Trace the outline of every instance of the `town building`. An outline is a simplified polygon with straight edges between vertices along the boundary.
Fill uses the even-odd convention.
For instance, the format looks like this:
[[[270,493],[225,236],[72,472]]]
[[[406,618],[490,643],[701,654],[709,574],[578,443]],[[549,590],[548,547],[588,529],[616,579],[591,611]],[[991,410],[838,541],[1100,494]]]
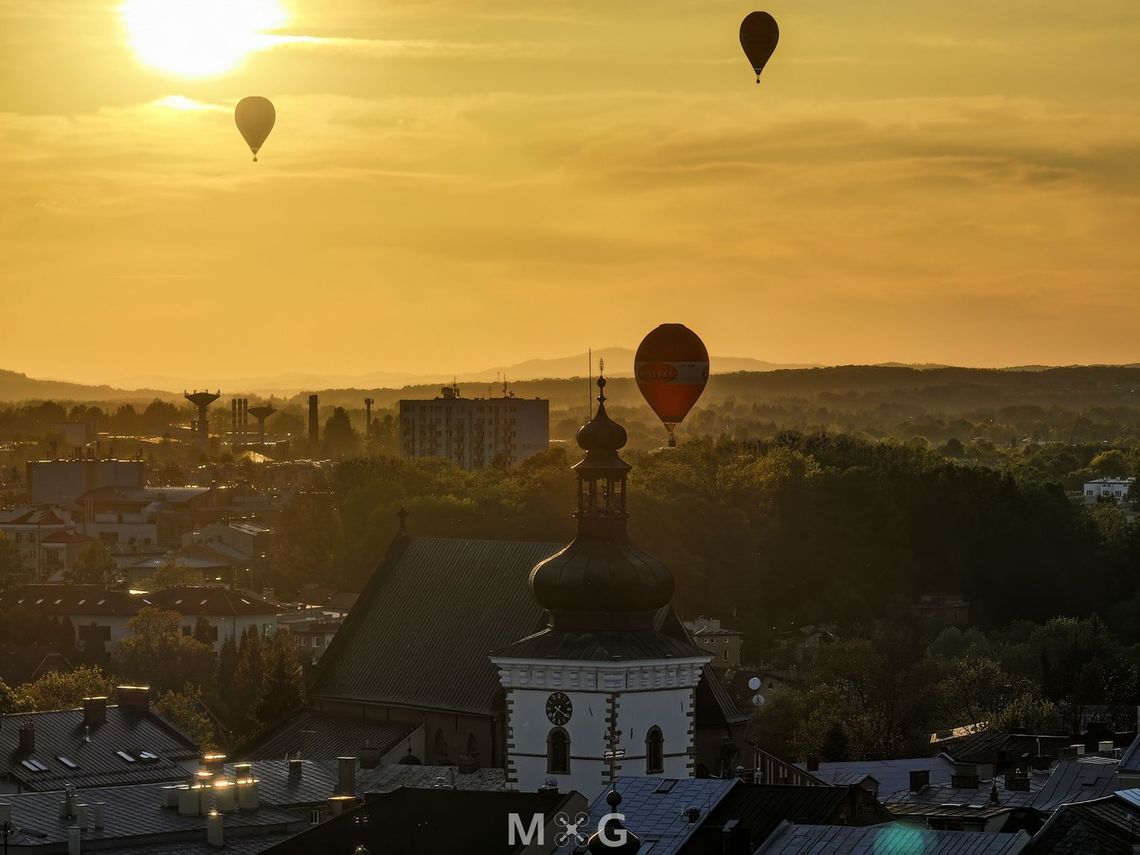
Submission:
[[[926,594],[920,596],[919,601],[911,606],[912,615],[926,622],[942,626],[963,626],[969,624],[969,603],[959,595],[949,594]]]
[[[223,518],[234,511],[222,505],[223,497],[207,487],[144,487],[102,486],[79,496],[79,528],[84,534],[101,539],[108,544],[124,543],[153,544],[174,548],[180,546],[182,535],[210,521]]]
[[[0,793],[62,790],[65,785],[76,788],[103,787],[150,782],[183,781],[197,765],[200,749],[186,734],[150,708],[148,687],[118,687],[118,704],[109,704],[106,697],[86,698],[78,709],[0,715]]]
[[[1094,503],[1102,501],[1110,501],[1122,504],[1127,498],[1131,489],[1136,482],[1136,477],[1118,478],[1104,477],[1099,479],[1088,481],[1083,484],[1082,492],[1084,500],[1089,503]]]
[[[523,791],[534,791],[552,779],[561,788],[589,792],[605,782],[611,771],[685,779],[694,776],[696,687],[711,656],[686,639],[663,633],[654,625],[657,612],[668,607],[674,590],[673,576],[663,563],[638,549],[627,537],[627,477],[630,467],[617,453],[626,444],[626,430],[608,418],[604,404],[604,378],[599,378],[599,405],[595,417],[579,430],[577,440],[587,455],[575,465],[578,480],[577,537],[566,548],[536,564],[529,577],[534,598],[549,616],[547,627],[499,650],[492,656],[506,695],[508,780]]]
[[[92,456],[84,458],[66,458],[26,462],[26,471],[29,499],[33,505],[57,505],[65,508],[75,506],[83,495],[104,487],[141,488],[145,483],[145,462],[137,460],[96,459]]]
[[[456,386],[442,387],[440,396],[430,400],[399,400],[399,422],[401,451],[404,457],[440,457],[452,460],[466,470],[513,465],[547,449],[549,445],[549,401],[542,399],[523,399],[508,395],[497,398],[462,398]]]
[[[739,668],[741,664],[741,649],[743,637],[741,632],[723,627],[719,619],[700,616],[696,620],[684,623],[685,628],[696,645],[712,656],[711,664],[714,668],[723,669]]]
[[[6,609],[18,607],[54,619],[67,622],[74,627],[76,646],[79,650],[109,653],[130,633],[129,622],[143,608],[149,606],[177,612],[183,616],[182,633],[193,636],[199,619],[204,619],[210,627],[210,639],[216,652],[228,637],[237,640],[248,627],[255,627],[262,635],[271,635],[276,629],[276,606],[249,593],[212,586],[180,586],[142,595],[123,590],[108,589],[101,585],[71,584],[31,584],[0,594],[0,608]]]
[[[1034,836],[1025,850],[1026,855],[1072,855],[1088,853],[1119,853],[1133,855],[1140,844],[1140,789],[1126,789],[1099,798],[1083,799],[1062,805]]]
[[[20,508],[11,512],[0,514],[0,530],[16,547],[30,580],[43,581],[58,575],[70,567],[82,551],[94,540],[77,532],[68,512],[56,507]]]

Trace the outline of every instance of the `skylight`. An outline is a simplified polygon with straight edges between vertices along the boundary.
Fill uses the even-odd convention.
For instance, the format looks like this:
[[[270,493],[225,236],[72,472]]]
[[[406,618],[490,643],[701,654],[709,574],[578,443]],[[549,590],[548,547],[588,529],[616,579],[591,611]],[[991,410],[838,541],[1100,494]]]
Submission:
[[[115,754],[125,761],[129,763],[135,763],[135,758],[125,751],[121,750],[116,750]]]
[[[48,772],[48,767],[37,759],[30,758],[21,761],[21,765],[30,771],[35,772]]]
[[[159,760],[159,756],[154,753],[149,751],[141,751],[138,755],[141,760],[150,762]]]
[[[58,755],[57,758],[66,768],[74,770],[79,768],[78,764],[66,756],[62,755]]]

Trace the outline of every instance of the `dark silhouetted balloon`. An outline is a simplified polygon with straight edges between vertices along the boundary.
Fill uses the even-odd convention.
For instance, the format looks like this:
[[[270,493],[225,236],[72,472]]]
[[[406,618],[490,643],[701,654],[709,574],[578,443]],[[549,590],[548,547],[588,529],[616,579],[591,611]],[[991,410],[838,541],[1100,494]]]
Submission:
[[[743,49],[756,74],[756,82],[760,83],[760,75],[775,49],[779,39],[779,29],[775,20],[769,13],[762,11],[755,11],[745,16],[740,28],[740,41]]]
[[[257,154],[275,124],[275,109],[268,99],[258,96],[250,96],[240,100],[235,109],[235,121],[238,128],[254,156],[252,160],[257,161]]]
[[[709,356],[704,344],[696,334],[682,324],[662,324],[649,333],[640,344],[635,355],[635,375],[638,386],[647,402],[664,424],[669,434],[669,446],[675,446],[674,429],[684,418],[702,394],[709,376]]]

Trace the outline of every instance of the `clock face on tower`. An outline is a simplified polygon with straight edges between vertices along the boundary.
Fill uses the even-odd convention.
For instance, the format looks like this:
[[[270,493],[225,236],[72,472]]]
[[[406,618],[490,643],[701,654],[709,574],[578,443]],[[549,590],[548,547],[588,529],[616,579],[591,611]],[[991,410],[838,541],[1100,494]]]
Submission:
[[[563,726],[570,720],[573,710],[571,699],[564,692],[555,692],[550,695],[546,704],[546,714],[549,720],[556,726]]]

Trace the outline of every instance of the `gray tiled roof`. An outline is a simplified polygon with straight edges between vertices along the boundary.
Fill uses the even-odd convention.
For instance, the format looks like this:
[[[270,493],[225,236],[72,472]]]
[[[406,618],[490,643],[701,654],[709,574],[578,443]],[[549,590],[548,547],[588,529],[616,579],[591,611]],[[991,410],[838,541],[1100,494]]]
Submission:
[[[931,830],[893,824],[864,827],[797,825],[788,824],[781,827],[758,849],[756,855],[916,855],[1014,855],[1023,849],[1028,839],[1024,833],[1012,834],[981,832]]]
[[[367,700],[410,707],[491,714],[500,688],[495,666],[487,659],[491,651],[534,633],[542,624],[543,612],[530,593],[527,574],[535,564],[560,550],[563,544],[428,538],[401,538],[371,579],[322,659],[310,697]]]
[[[5,715],[0,720],[0,774],[17,781],[27,790],[55,790],[67,784],[82,788],[186,779],[186,772],[174,761],[197,758],[198,746],[161,716],[129,707],[111,705],[106,708],[106,722],[85,729],[83,709]],[[29,721],[35,727],[35,751],[29,754],[19,752],[19,729]],[[47,767],[47,771],[34,771],[23,765],[26,759]],[[139,756],[144,751],[155,754],[157,759],[146,759]],[[117,751],[126,751],[134,760],[128,761],[118,755]],[[76,764],[76,769],[66,765],[61,756]]]
[[[470,773],[462,773],[454,766],[389,765],[360,771],[357,776],[358,792],[391,792],[402,787],[426,789],[442,788],[459,790],[502,791],[507,789],[505,771],[497,768],[483,768]]]
[[[114,840],[113,849],[136,844],[151,836],[176,836],[180,833],[195,834],[200,831],[204,840],[205,818],[200,816],[183,816],[175,809],[162,807],[162,788],[156,784],[102,788],[81,791],[76,794],[76,804],[104,803],[104,829],[95,830],[90,821],[83,835],[84,840],[105,849],[112,845],[107,842]],[[64,797],[62,792],[4,794],[0,799],[11,806],[11,820],[21,831],[9,840],[12,846],[32,846],[47,845],[67,840],[67,828],[75,822],[61,818],[59,806]],[[296,826],[298,818],[296,814],[263,804],[258,810],[226,813],[225,826],[235,829],[252,830],[260,828],[284,833],[288,826]]]
[[[360,756],[365,748],[375,749],[381,754],[386,753],[415,729],[414,724],[362,718],[358,716],[346,716],[312,710],[302,710],[274,728],[262,738],[238,753],[246,760],[284,759],[288,757],[317,758],[330,758],[342,756]]]
[[[641,840],[643,850],[652,841],[652,855],[671,855],[680,851],[685,842],[699,829],[699,823],[690,822],[685,814],[689,808],[699,809],[701,818],[707,817],[740,781],[734,778],[724,779],[667,779],[660,777],[629,777],[621,776],[616,785],[621,798],[619,812],[625,815],[625,826]],[[592,801],[589,811],[591,828],[596,828],[603,817],[611,811],[606,799],[609,788],[604,788]]]

